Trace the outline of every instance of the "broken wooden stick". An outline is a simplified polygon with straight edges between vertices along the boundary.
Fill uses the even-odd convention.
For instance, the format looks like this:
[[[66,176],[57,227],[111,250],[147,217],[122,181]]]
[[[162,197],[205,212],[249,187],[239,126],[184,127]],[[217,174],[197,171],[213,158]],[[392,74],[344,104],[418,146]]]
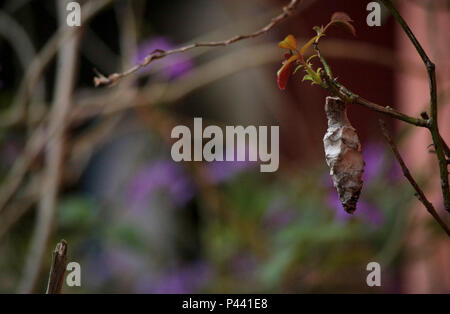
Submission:
[[[63,238],[56,246],[53,252],[52,257],[52,261],[47,288],[46,294],[60,294],[61,292],[65,274],[67,261],[67,243]]]

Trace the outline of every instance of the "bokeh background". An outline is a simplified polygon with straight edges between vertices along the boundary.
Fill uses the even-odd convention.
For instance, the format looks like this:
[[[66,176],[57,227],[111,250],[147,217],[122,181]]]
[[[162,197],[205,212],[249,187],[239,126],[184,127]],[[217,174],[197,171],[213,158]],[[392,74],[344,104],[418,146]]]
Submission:
[[[334,11],[345,11],[353,18],[358,37],[354,38],[338,28],[329,33],[321,47],[339,81],[358,94],[377,103],[390,106],[415,116],[427,108],[428,88],[425,69],[417,53],[387,11],[382,11],[382,27],[369,27],[366,23],[368,0],[303,0],[296,15],[262,36],[225,47],[200,48],[158,60],[111,88],[93,88],[94,68],[105,74],[126,70],[157,48],[165,50],[201,40],[221,40],[252,32],[267,24],[288,2],[275,0],[108,1],[68,40],[60,40],[61,13],[55,0],[0,1],[0,292],[44,292],[53,248],[62,237],[69,242],[68,260],[81,263],[82,287],[63,287],[65,293],[301,293],[358,292],[377,293],[450,293],[450,247],[448,238],[417,200],[382,138],[377,126],[380,115],[356,106],[349,107],[349,118],[360,136],[366,166],[363,190],[356,215],[350,216],[341,208],[326,167],[322,139],[327,127],[323,108],[326,92],[294,76],[284,92],[276,86],[276,72],[285,53],[276,44],[291,32],[301,44],[314,35],[312,26],[326,24]],[[194,117],[202,117],[206,125],[280,125],[280,169],[274,173],[260,173],[256,162],[173,163],[170,154],[170,131],[177,124],[192,126]],[[441,134],[450,141],[450,116],[449,1],[443,0],[394,1],[437,66]],[[431,140],[426,132],[386,119],[408,165],[447,222],[449,215],[443,211],[436,158],[429,150]],[[374,260],[382,266],[382,287],[366,286],[366,265]],[[61,159],[51,159],[53,141],[59,144]],[[52,174],[57,193],[50,192]],[[65,102],[66,112],[53,108]]]

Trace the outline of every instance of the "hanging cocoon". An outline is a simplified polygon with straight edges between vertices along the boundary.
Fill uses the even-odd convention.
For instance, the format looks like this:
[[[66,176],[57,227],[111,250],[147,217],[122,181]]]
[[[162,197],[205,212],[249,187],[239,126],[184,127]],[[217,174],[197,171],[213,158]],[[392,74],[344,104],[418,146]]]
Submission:
[[[362,155],[360,142],[355,129],[350,123],[347,116],[345,103],[337,97],[326,97],[325,111],[328,121],[328,128],[323,140],[324,144],[326,160],[329,167],[334,186],[337,190],[339,198],[346,212],[353,213],[356,209],[356,205],[360,195],[363,185],[362,176],[365,164]]]

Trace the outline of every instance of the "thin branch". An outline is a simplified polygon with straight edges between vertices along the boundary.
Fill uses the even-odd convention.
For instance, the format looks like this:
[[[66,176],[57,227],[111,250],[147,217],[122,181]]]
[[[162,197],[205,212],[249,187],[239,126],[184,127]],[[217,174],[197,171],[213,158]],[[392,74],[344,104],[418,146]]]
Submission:
[[[56,213],[58,190],[63,161],[65,126],[69,111],[70,111],[72,94],[77,66],[78,49],[81,39],[81,34],[79,31],[61,50],[59,55],[55,89],[55,94],[49,120],[49,127],[47,133],[55,135],[49,140],[46,152],[46,163],[42,185],[38,214],[29,252],[26,261],[23,276],[19,285],[19,292],[28,293],[32,292],[37,281],[43,260],[44,252],[51,234]],[[65,8],[68,0],[63,1],[57,0],[60,24],[65,24]]]
[[[0,10],[0,35],[9,41],[17,56],[24,71],[30,66],[30,64],[34,59],[36,55],[36,51],[35,46],[22,25],[21,25],[11,16],[4,11]],[[37,90],[33,93],[33,97],[40,101],[45,98],[45,87],[43,83],[39,85]]]
[[[416,126],[425,127],[429,128],[429,123],[426,119],[415,118],[399,112],[392,108],[388,106],[384,107],[372,102],[365,99],[350,91],[338,82],[333,76],[330,68],[327,62],[321,53],[319,46],[318,38],[313,45],[313,47],[319,58],[322,64],[325,69],[326,75],[321,73],[321,77],[324,82],[323,87],[330,91],[333,95],[339,97],[343,101],[347,103],[352,103],[361,105],[367,108],[387,115],[391,117],[408,123]]]
[[[227,46],[239,41],[258,37],[266,33],[293,14],[298,6],[303,0],[292,0],[287,6],[283,7],[283,12],[271,20],[271,22],[264,27],[250,34],[244,35],[238,35],[223,41],[219,41],[199,42],[191,44],[178,48],[166,51],[157,49],[146,56],[143,61],[124,72],[111,74],[107,77],[97,71],[96,70],[97,75],[94,79],[94,85],[97,86],[103,85],[112,86],[118,83],[119,80],[134,73],[140,69],[149,65],[152,61],[166,57],[166,56],[178,53],[182,53],[195,48],[202,47],[210,47]]]
[[[81,9],[83,13],[82,16],[81,27],[70,27],[65,24],[60,26],[53,36],[48,40],[44,46],[29,65],[25,74],[22,79],[17,93],[10,107],[12,111],[7,113],[5,116],[0,116],[0,126],[4,127],[13,125],[19,121],[23,116],[25,112],[25,107],[32,96],[46,68],[51,62],[61,47],[66,44],[71,37],[81,32],[90,20],[100,12],[113,1],[111,0],[99,0],[95,1],[88,1]]]
[[[440,217],[431,202],[429,202],[424,193],[412,176],[404,161],[399,152],[392,138],[388,132],[386,128],[385,124],[383,120],[379,120],[380,127],[383,135],[390,146],[394,154],[402,169],[404,175],[410,183],[416,192],[416,195],[428,211],[444,230],[450,238],[450,229],[444,221]]]
[[[441,136],[441,139],[445,155],[447,156],[447,159],[450,159],[450,148],[443,138]]]
[[[440,135],[438,125],[437,87],[436,83],[435,64],[431,61],[419,42],[411,30],[406,22],[394,6],[391,0],[381,0],[383,3],[390,11],[401,26],[422,59],[427,69],[429,79],[430,97],[430,113],[431,117],[430,122],[430,130],[435,147],[440,171],[441,185],[445,209],[450,212],[450,192],[448,176],[447,160],[445,156],[443,142]]]
[[[384,107],[358,96],[355,100],[355,103],[363,106],[370,109],[387,115],[391,117],[419,127],[424,127],[428,128],[429,124],[427,120],[412,117],[402,113],[396,110],[389,106]]]
[[[25,112],[25,107],[37,86],[45,70],[61,47],[73,36],[80,33],[83,26],[74,28],[69,27],[64,23],[39,52],[30,64],[20,84],[19,90],[11,106],[11,111],[4,116],[0,114],[0,127],[6,127],[15,124]],[[42,150],[44,146],[49,140],[52,134],[46,132],[47,122],[45,118],[35,129],[25,146],[24,152],[14,164],[5,181],[0,191],[0,212],[2,211],[19,187],[31,164]],[[82,25],[86,25],[92,18],[113,1],[111,0],[97,0],[99,1],[89,2],[82,6],[83,16]]]
[[[60,294],[61,292],[65,274],[67,261],[67,243],[63,238],[56,246],[53,252],[52,257],[52,262],[49,277],[46,294]]]
[[[19,197],[10,202],[3,212],[0,212],[0,241],[2,240],[3,236],[5,236],[14,225],[35,205],[39,198],[40,193],[41,174],[35,174],[25,186],[23,189],[21,197]]]
[[[22,153],[17,159],[6,177],[2,183],[2,186],[0,190],[0,214],[19,188],[23,181],[31,165],[42,150],[46,142],[45,129],[42,127],[36,129],[28,140]]]
[[[392,118],[397,119],[416,126],[429,128],[430,126],[428,121],[424,119],[412,117],[398,111],[389,106],[382,106],[378,104],[372,102],[350,91],[342,85],[335,80],[323,75],[322,78],[325,81],[327,89],[335,96],[339,97],[342,100],[347,103],[356,104],[363,106],[371,110],[388,115]]]

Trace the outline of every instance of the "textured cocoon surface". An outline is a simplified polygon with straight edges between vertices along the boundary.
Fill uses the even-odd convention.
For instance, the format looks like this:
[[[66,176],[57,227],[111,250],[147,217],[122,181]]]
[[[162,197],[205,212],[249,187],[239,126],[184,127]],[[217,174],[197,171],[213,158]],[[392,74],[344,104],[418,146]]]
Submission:
[[[362,155],[360,142],[356,131],[350,123],[347,117],[345,103],[338,98],[332,97],[327,97],[326,100],[325,110],[328,121],[328,128],[323,140],[325,151],[326,161],[330,169],[330,173],[334,185],[337,190],[339,198],[346,212],[353,213],[356,209],[356,205],[363,186],[362,175],[364,168],[364,163]]]

